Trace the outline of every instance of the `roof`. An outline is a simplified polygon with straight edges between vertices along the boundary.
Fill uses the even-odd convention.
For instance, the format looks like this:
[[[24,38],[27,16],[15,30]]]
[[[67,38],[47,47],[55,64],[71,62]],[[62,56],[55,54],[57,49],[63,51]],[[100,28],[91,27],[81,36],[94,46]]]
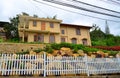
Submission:
[[[73,26],[80,27],[89,28],[93,28],[90,26],[79,25],[71,24],[61,23],[60,26]]]
[[[9,24],[9,22],[1,21],[0,22],[0,27],[4,27],[5,24]]]

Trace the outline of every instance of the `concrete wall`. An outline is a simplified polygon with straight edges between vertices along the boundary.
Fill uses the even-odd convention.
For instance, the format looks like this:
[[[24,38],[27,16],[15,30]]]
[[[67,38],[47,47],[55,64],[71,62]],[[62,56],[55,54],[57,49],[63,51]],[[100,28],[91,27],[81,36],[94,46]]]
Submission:
[[[31,48],[35,49],[40,48],[42,48],[46,46],[43,44],[30,44],[16,43],[0,43],[0,53],[12,53],[21,52],[21,50],[26,51],[27,50],[31,50]]]

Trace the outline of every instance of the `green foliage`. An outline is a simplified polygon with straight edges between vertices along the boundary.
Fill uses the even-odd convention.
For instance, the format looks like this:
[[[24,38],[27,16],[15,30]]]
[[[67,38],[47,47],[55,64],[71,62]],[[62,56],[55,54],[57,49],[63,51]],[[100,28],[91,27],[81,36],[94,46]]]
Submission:
[[[38,53],[44,50],[39,48],[32,51],[34,51],[34,52]]]
[[[43,49],[45,52],[52,53],[53,52],[53,48],[49,45],[45,45],[47,46]]]
[[[117,55],[118,51],[108,51],[107,54],[108,52],[110,56],[116,56],[116,53]]]
[[[91,38],[92,46],[115,46],[118,45],[116,46],[120,45],[120,36],[115,36],[111,34],[106,34],[102,31],[100,29],[98,26],[94,25],[93,28],[93,29],[90,33]]]
[[[10,23],[5,25],[4,27],[4,31],[5,29],[7,39],[18,38],[19,38],[18,31],[18,26],[19,20],[19,16],[17,15],[16,17],[10,18]]]
[[[85,53],[92,52],[97,52],[99,50],[95,48],[86,47],[82,49]]]
[[[99,46],[97,45],[102,46],[106,46],[107,45],[105,40],[99,40],[97,41],[92,41],[92,46]]]
[[[76,51],[78,49],[81,49],[85,47],[81,44],[77,44],[67,43],[62,43],[56,44],[58,43],[52,43],[51,46],[51,48],[58,50],[63,47],[67,47],[71,49],[75,49],[76,47]]]
[[[3,42],[3,40],[4,39],[0,38],[0,42]]]

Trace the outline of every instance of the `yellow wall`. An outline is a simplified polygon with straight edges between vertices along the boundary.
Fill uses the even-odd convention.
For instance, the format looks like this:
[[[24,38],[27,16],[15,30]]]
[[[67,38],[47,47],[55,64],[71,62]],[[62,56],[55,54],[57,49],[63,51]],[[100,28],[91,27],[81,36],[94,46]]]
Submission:
[[[65,34],[61,34],[61,37],[65,37],[67,42],[71,43],[71,39],[74,38],[78,39],[77,40],[77,44],[82,44],[82,39],[84,38],[88,39],[87,40],[88,45],[91,45],[90,34],[89,33],[89,29],[87,28],[79,27],[80,29],[81,35],[76,35],[76,27],[75,26],[71,27],[73,26],[61,26],[61,28],[60,29],[65,31]],[[78,27],[77,26],[77,28],[78,28]]]
[[[20,19],[21,17],[20,21],[21,20],[18,27],[19,27],[18,30],[19,28],[19,33],[20,37],[23,37],[23,32],[20,32],[20,30],[22,31],[24,26],[21,25],[28,25],[28,28],[25,29],[25,32],[27,32],[28,40],[28,42],[34,42],[34,35],[37,34],[43,34],[44,36],[44,43],[49,43],[49,38],[50,34],[54,34],[55,38],[55,42],[58,43],[62,42],[61,41],[61,37],[62,37],[66,38],[66,42],[67,42],[71,43],[71,39],[74,38],[78,39],[77,40],[77,44],[82,44],[82,40],[83,38],[87,39],[88,46],[89,45],[91,45],[91,43],[89,31],[90,28],[86,27],[83,27],[79,26],[80,28],[81,35],[76,35],[76,27],[79,27],[77,26],[72,26],[62,25],[62,26],[60,25],[61,21],[61,20],[50,19],[40,18],[35,18],[28,16],[21,16]],[[41,30],[41,22],[45,21],[43,22],[45,22],[45,28],[46,26],[45,30]],[[51,21],[54,25],[54,28],[50,28],[50,25]],[[36,21],[37,22],[37,26],[33,26],[33,21]],[[27,19],[27,23],[23,24],[23,19]],[[64,30],[65,32],[65,34],[61,34],[61,30]]]

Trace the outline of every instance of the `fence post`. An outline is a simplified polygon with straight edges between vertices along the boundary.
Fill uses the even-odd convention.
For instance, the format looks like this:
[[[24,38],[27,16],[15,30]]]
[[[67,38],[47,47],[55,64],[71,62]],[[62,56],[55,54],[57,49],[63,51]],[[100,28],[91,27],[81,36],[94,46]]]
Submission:
[[[84,57],[85,58],[85,62],[86,66],[87,76],[90,76],[89,72],[88,63],[88,58],[86,53]]]
[[[43,56],[44,60],[44,77],[46,77],[46,55],[45,51]]]
[[[117,57],[119,66],[120,66],[120,57]]]

